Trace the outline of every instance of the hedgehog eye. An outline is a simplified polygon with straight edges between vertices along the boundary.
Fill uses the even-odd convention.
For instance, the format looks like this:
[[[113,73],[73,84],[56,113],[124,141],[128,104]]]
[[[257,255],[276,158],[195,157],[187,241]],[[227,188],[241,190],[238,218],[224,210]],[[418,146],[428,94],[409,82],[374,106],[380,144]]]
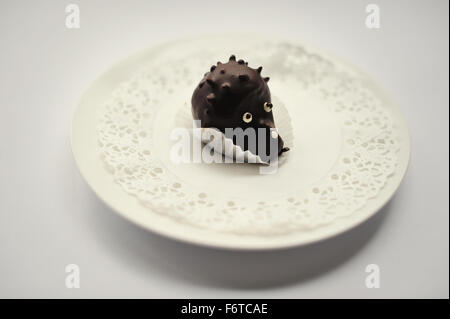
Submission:
[[[244,113],[243,117],[243,121],[246,123],[250,123],[252,120],[252,114],[248,112],[247,112],[245,113]]]
[[[265,102],[264,105],[264,110],[267,112],[271,112],[272,108],[273,108],[273,104],[269,102]]]

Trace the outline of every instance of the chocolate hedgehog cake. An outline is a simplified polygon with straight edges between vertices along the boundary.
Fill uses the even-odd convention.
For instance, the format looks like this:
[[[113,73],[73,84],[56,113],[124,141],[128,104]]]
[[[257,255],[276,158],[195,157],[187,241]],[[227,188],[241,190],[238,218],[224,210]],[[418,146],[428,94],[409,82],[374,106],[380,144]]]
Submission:
[[[201,128],[215,128],[226,134],[225,128],[240,128],[244,130],[248,128],[254,128],[257,140],[255,154],[261,156],[261,147],[258,147],[262,131],[266,142],[265,155],[271,157],[269,143],[277,142],[277,156],[289,150],[275,129],[270,90],[267,84],[269,77],[261,77],[262,66],[255,69],[248,67],[248,63],[241,59],[237,61],[233,54],[227,63],[217,62],[217,65],[211,66],[210,71],[206,73],[194,91],[191,99],[193,118],[201,121]],[[233,143],[240,146],[245,151],[250,149],[247,140],[242,144],[233,136]]]

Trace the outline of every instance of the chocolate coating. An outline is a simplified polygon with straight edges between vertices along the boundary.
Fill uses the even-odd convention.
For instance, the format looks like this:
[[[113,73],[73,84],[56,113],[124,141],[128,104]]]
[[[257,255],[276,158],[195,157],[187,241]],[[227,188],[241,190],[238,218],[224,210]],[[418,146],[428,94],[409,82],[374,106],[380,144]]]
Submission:
[[[267,83],[270,78],[261,76],[262,67],[255,69],[248,67],[248,63],[241,59],[236,62],[236,58],[233,54],[227,63],[217,62],[217,65],[211,66],[210,71],[206,73],[194,91],[191,99],[192,107],[192,112],[194,119],[201,121],[201,126],[216,128],[225,133],[225,128],[241,128],[244,130],[249,127],[256,129],[258,138],[258,128],[264,128],[266,133],[266,154],[269,149],[269,143],[271,138],[270,129],[275,127],[272,111],[267,111],[272,108],[270,91]],[[277,138],[278,148],[277,156],[289,149],[284,146],[282,138],[278,134]],[[247,142],[240,146],[245,150],[249,149],[248,148]],[[256,148],[256,154],[261,155],[258,151]],[[250,118],[247,113],[251,114]],[[234,142],[236,145],[236,138]]]

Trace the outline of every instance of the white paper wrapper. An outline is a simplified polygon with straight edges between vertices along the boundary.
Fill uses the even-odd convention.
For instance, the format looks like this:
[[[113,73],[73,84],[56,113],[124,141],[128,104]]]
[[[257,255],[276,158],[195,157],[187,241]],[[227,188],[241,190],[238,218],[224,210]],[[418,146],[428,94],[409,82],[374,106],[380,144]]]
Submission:
[[[212,128],[201,128],[201,134],[193,134],[194,122],[191,111],[191,105],[187,103],[181,107],[180,107],[176,115],[175,122],[176,127],[186,128],[191,130],[191,134],[196,138],[200,138],[203,143],[214,148],[215,151],[220,150],[223,155],[231,159],[235,162],[239,162],[262,164],[270,164],[257,155],[256,155],[249,151],[245,151],[239,146],[234,144],[232,139],[226,137],[224,133]],[[276,128],[278,133],[283,139],[284,143],[284,147],[288,147],[292,150],[294,144],[293,141],[293,131],[290,116],[284,104],[276,97],[272,95],[272,102],[274,105],[273,112]],[[289,154],[290,151],[284,153],[278,157],[278,164],[282,163]],[[216,138],[212,139],[212,136],[222,137],[220,139]]]

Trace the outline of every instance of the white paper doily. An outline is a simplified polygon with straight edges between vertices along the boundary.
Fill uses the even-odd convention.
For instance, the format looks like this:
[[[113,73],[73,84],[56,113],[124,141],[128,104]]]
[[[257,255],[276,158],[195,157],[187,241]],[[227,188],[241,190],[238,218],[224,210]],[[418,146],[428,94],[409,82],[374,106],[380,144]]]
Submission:
[[[72,143],[75,157],[82,173],[99,196],[123,215],[145,227],[172,237],[208,245],[238,248],[265,248],[282,247],[319,240],[354,226],[374,213],[391,197],[405,173],[409,156],[409,140],[406,126],[396,107],[365,74],[326,54],[304,45],[256,36],[203,37],[173,42],[131,57],[109,71],[90,88],[83,98],[75,115],[72,132]],[[249,164],[175,164],[170,159],[171,148],[175,142],[170,137],[180,106],[189,108],[192,92],[204,73],[219,60],[226,61],[230,53],[246,60],[252,68],[263,66],[263,75],[272,77],[269,84],[272,94],[280,100],[288,112],[293,129],[291,150],[274,175],[260,175],[257,166]],[[98,142],[91,147],[78,146],[89,141]],[[94,165],[104,171],[92,173]]]

